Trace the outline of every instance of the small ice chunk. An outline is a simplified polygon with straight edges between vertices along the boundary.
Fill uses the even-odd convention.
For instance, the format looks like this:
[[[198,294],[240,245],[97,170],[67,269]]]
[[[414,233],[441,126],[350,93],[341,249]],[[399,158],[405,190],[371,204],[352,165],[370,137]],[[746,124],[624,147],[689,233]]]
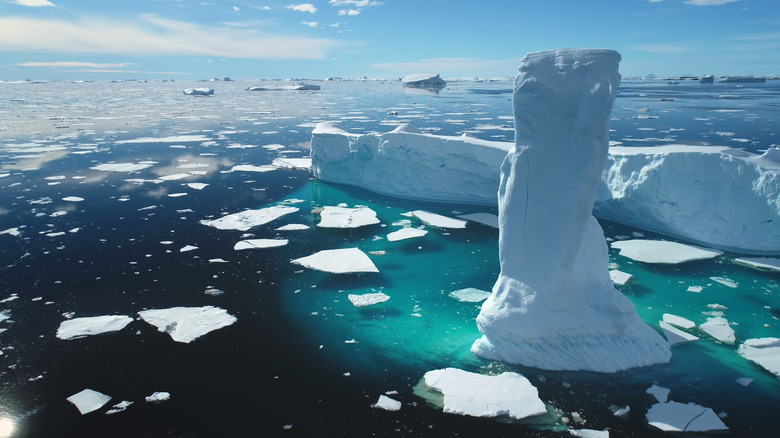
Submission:
[[[714,281],[730,288],[736,288],[738,287],[738,283],[728,278],[722,277],[716,277],[710,277],[710,279]]]
[[[356,228],[364,226],[376,224],[380,222],[376,215],[375,211],[367,207],[362,207],[350,208],[338,206],[325,206],[320,213],[321,220],[317,226],[324,228]]]
[[[308,256],[292,260],[292,263],[298,264],[308,268],[327,272],[336,273],[380,272],[379,271],[369,257],[358,248],[344,248],[346,249],[324,250]]]
[[[13,236],[20,236],[21,232],[19,231],[19,227],[14,227],[1,231],[0,230],[0,235],[7,234]]]
[[[703,290],[703,287],[701,286],[695,286],[691,285],[693,286],[689,286],[686,291],[688,292],[699,293]]]
[[[780,378],[780,338],[768,337],[766,338],[755,338],[746,340],[739,348],[738,351],[741,356],[759,365]]]
[[[138,312],[139,316],[148,323],[158,328],[158,331],[168,333],[175,342],[188,343],[210,332],[233,324],[237,319],[224,309],[210,306],[202,307],[176,307],[165,309],[154,309]]]
[[[429,232],[426,230],[408,227],[396,231],[392,232],[387,235],[387,240],[392,242],[397,241],[414,238],[421,237],[427,234]]]
[[[360,294],[349,294],[348,297],[349,301],[356,307],[364,307],[373,305],[385,302],[389,300],[391,297],[381,292],[376,293]]]
[[[179,193],[171,193],[166,196],[174,198],[186,196],[189,194],[185,192],[181,192]]]
[[[179,250],[179,252],[186,252],[198,249],[198,247],[193,245],[186,245]]]
[[[109,172],[136,172],[147,168],[152,166],[152,164],[144,163],[107,163],[103,164],[99,164],[90,168],[94,170]]]
[[[610,276],[614,284],[619,285],[625,285],[632,275],[616,269],[614,269],[609,271]]]
[[[221,258],[214,258],[207,260],[211,263],[227,263],[227,261]]]
[[[449,296],[458,300],[462,302],[473,302],[471,303],[481,302],[488,298],[492,293],[474,288],[464,288],[451,292]]]
[[[158,403],[169,400],[171,396],[169,392],[155,392],[149,396],[146,396],[145,399],[146,402]]]
[[[84,201],[84,198],[79,197],[75,196],[65,196],[67,197],[63,197],[62,200],[68,202],[79,202]]]
[[[636,239],[630,240],[612,242],[610,247],[620,249],[620,255],[638,261],[646,263],[673,264],[696,260],[700,260],[713,258],[723,254],[723,252],[719,250],[710,249],[668,241]]]
[[[662,317],[663,321],[667,323],[671,324],[684,329],[692,329],[697,325],[693,321],[673,314],[665,313]]]
[[[285,215],[299,211],[298,207],[294,207],[281,205],[282,206],[274,206],[253,210],[246,210],[238,213],[230,214],[214,220],[200,220],[201,224],[213,227],[222,230],[231,230],[246,231],[254,227],[263,225],[281,217]]]
[[[626,405],[625,407],[617,409],[613,412],[613,415],[617,417],[625,417],[629,414],[631,409],[629,405]]]
[[[699,328],[721,342],[730,344],[734,344],[736,340],[734,331],[730,326],[728,321],[722,317],[708,318],[706,323],[700,325]]]
[[[109,415],[125,411],[128,407],[132,405],[134,402],[130,401],[123,401],[121,402],[116,404],[112,406],[112,409],[108,410],[105,415]]]
[[[444,412],[449,413],[481,417],[493,417],[501,415],[507,415],[513,418],[518,419],[542,414],[547,412],[544,402],[538,397],[538,391],[523,375],[512,372],[507,372],[494,376],[473,373],[454,368],[446,368],[427,372],[424,376],[424,383],[429,387],[442,393],[444,398]]]
[[[233,172],[258,172],[262,173],[266,172],[275,171],[279,168],[269,165],[263,165],[259,166],[246,164],[244,165],[237,165],[232,167],[230,171]]]
[[[498,216],[488,213],[471,213],[473,214],[458,215],[458,218],[467,220],[468,221],[476,222],[487,226],[495,228],[499,228],[498,220]]]
[[[416,210],[411,212],[411,214],[419,219],[426,224],[442,228],[456,228],[458,229],[466,227],[467,221],[465,220],[457,219],[445,216],[422,210]]]
[[[391,411],[397,411],[401,409],[401,402],[393,399],[385,395],[380,395],[377,403],[373,404],[372,407],[386,410]]]
[[[729,429],[711,409],[692,403],[685,404],[672,401],[653,404],[646,414],[646,419],[650,425],[664,431],[681,432],[701,432],[722,431]]]
[[[101,408],[103,406],[111,399],[111,396],[89,389],[85,389],[67,398],[69,402],[76,406],[82,415],[89,413]]]
[[[776,258],[737,258],[733,260],[735,263],[740,264],[758,269],[764,270],[775,271],[780,271],[780,259]]]
[[[209,185],[208,183],[187,183],[187,186],[195,190],[201,190],[205,188],[205,187]]]
[[[669,345],[673,346],[681,343],[699,340],[699,338],[680,329],[664,321],[660,321],[659,324],[662,329],[667,340]]]
[[[735,382],[743,386],[748,386],[752,383],[754,379],[753,378],[745,377],[741,377],[737,379],[736,380]]]
[[[263,248],[271,248],[284,246],[288,244],[288,239],[249,239],[237,242],[234,246],[234,250],[256,249]]]
[[[671,391],[667,388],[658,386],[654,384],[646,390],[646,393],[652,395],[659,403],[664,403],[668,400],[668,396]]]
[[[305,230],[311,228],[307,225],[303,224],[289,224],[276,228],[276,231],[294,231]]]
[[[133,320],[131,317],[123,315],[108,315],[104,316],[86,317],[69,319],[62,322],[57,330],[56,337],[63,340],[78,339],[86,336],[112,332],[121,330]]]
[[[602,430],[584,429],[568,429],[569,433],[571,436],[583,438],[609,438],[609,430],[600,431]]]

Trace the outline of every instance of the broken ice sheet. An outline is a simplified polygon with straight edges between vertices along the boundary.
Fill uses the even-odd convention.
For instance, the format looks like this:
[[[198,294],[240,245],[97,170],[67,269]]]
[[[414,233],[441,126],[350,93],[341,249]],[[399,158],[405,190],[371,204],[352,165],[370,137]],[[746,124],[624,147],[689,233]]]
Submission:
[[[144,163],[107,163],[103,164],[99,164],[90,168],[94,170],[109,172],[136,172],[148,168],[152,166],[152,164]]]
[[[498,216],[488,213],[471,213],[473,214],[458,215],[458,218],[463,219],[470,221],[479,223],[490,227],[497,228],[499,227],[498,220]]]
[[[422,210],[416,210],[411,212],[411,214],[419,219],[423,222],[429,225],[441,228],[449,228],[458,229],[466,227],[467,221],[465,220],[457,219],[445,216]]]
[[[398,401],[384,395],[380,395],[378,400],[372,407],[386,410],[391,411],[397,411],[401,409],[401,402]]]
[[[748,339],[739,347],[738,351],[741,356],[759,365],[776,376],[780,377],[780,338],[767,337],[769,338],[760,338]]]
[[[632,275],[616,269],[609,270],[609,274],[614,284],[619,285],[625,285]]]
[[[426,235],[429,231],[421,229],[407,227],[396,231],[392,232],[387,235],[387,240],[391,242],[420,237]]]
[[[82,415],[89,413],[101,408],[103,406],[112,398],[112,397],[90,389],[85,389],[66,398],[70,403],[74,404]]]
[[[176,307],[165,309],[154,309],[138,312],[139,316],[148,323],[158,328],[158,331],[168,333],[175,342],[188,343],[210,332],[233,324],[237,319],[224,309],[210,306],[202,307]]]
[[[234,246],[233,250],[259,249],[264,248],[272,248],[277,247],[284,246],[288,244],[288,239],[248,239],[237,242]]]
[[[756,269],[774,271],[780,271],[780,259],[776,258],[738,258],[734,259],[735,263],[751,267]]]
[[[380,222],[377,217],[375,211],[367,207],[360,207],[350,208],[338,206],[325,206],[320,213],[321,221],[316,225],[323,228],[356,228],[364,226],[376,224]]]
[[[660,321],[659,324],[663,331],[664,335],[671,346],[682,343],[692,341],[699,340],[699,338],[680,329],[674,326],[669,323],[664,321]]]
[[[424,376],[424,383],[429,387],[442,393],[444,398],[444,412],[449,413],[481,417],[492,417],[504,415],[517,419],[543,414],[547,412],[545,405],[538,396],[538,390],[522,375],[512,372],[507,372],[494,376],[473,373],[454,368],[446,368],[427,372]]]
[[[63,340],[78,339],[86,336],[118,331],[122,329],[134,320],[131,317],[123,315],[107,315],[101,316],[76,318],[63,321],[57,330],[56,337]]]
[[[462,302],[481,302],[488,298],[492,293],[474,288],[466,288],[451,292],[449,296],[458,300]]]
[[[106,412],[106,415],[109,415],[125,411],[128,407],[132,405],[134,402],[130,401],[123,401],[121,402],[113,405],[111,409]]]
[[[734,331],[730,326],[728,320],[722,317],[708,318],[706,323],[700,325],[699,328],[721,342],[730,344],[734,344],[736,340]]]
[[[652,395],[658,402],[663,403],[667,401],[670,391],[668,388],[662,387],[654,384],[646,390],[646,393]]]
[[[346,249],[324,250],[308,256],[292,260],[291,262],[312,269],[334,273],[348,273],[379,272],[379,271],[369,257],[358,248],[344,248]]]
[[[654,404],[648,411],[646,415],[646,419],[650,425],[664,431],[681,432],[701,432],[722,431],[729,429],[711,409],[692,403],[685,404],[672,401],[667,402]]]
[[[690,261],[708,259],[716,257],[724,253],[719,250],[710,249],[668,241],[635,239],[629,240],[612,242],[611,247],[620,250],[620,255],[634,260],[646,263],[669,264],[675,264]]]
[[[376,293],[360,294],[349,294],[348,297],[349,301],[356,307],[364,307],[373,305],[385,302],[389,300],[391,297],[381,292]]]
[[[230,214],[214,220],[200,220],[201,224],[213,227],[222,230],[231,230],[246,231],[254,227],[263,225],[285,215],[299,211],[298,207],[294,207],[281,205],[282,206],[274,206],[253,210],[246,210],[238,213]]]

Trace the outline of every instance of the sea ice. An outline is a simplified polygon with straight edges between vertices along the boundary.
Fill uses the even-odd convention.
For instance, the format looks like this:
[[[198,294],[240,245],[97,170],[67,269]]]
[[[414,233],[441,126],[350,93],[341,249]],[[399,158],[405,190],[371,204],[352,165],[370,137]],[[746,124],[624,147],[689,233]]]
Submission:
[[[416,210],[411,212],[412,214],[423,222],[429,225],[441,228],[449,228],[458,229],[466,227],[467,221],[453,218],[437,214],[422,210]]]
[[[99,164],[89,168],[95,170],[109,172],[136,172],[148,168],[152,166],[152,164],[144,163],[107,163],[103,164]]]
[[[348,273],[379,272],[379,271],[369,257],[358,248],[344,248],[346,249],[324,250],[308,256],[292,260],[292,263],[298,264],[311,269],[334,273]]]
[[[454,368],[446,368],[426,372],[424,376],[424,383],[430,388],[442,393],[444,398],[444,412],[449,413],[479,417],[492,417],[504,415],[517,419],[543,414],[547,412],[544,402],[539,398],[537,389],[522,375],[512,372],[507,372],[493,376],[473,373]]]
[[[79,202],[84,201],[84,198],[83,198],[76,196],[66,196],[68,197],[63,197],[62,200],[68,202]]]
[[[180,248],[179,252],[187,252],[198,249],[198,247],[193,245],[185,245],[184,247]]]
[[[488,298],[492,293],[474,288],[464,288],[466,289],[461,289],[451,292],[449,296],[458,300],[462,302],[481,302]]]
[[[430,74],[411,74],[402,78],[402,84],[406,87],[429,88],[442,88],[446,86],[446,82],[441,78],[439,74],[434,75]]]
[[[234,250],[256,249],[263,248],[272,248],[277,247],[284,246],[288,244],[288,239],[248,239],[237,242],[234,246]]]
[[[386,236],[388,241],[397,241],[414,238],[421,237],[427,234],[429,232],[426,230],[416,228],[406,227],[399,230],[390,233]]]
[[[402,406],[400,402],[384,395],[380,395],[378,400],[372,407],[386,410],[391,411],[396,411],[400,410]]]
[[[63,340],[78,339],[86,336],[118,331],[122,329],[134,320],[131,317],[123,315],[105,315],[107,316],[84,317],[65,320],[60,325],[56,333],[56,337]]]
[[[189,89],[184,89],[183,92],[186,95],[199,95],[206,96],[213,95],[214,93],[214,89],[210,88],[187,88]]]
[[[572,436],[582,438],[609,438],[609,430],[600,431],[602,430],[584,429],[569,429],[569,434]]]
[[[699,328],[721,342],[730,344],[734,344],[736,340],[734,331],[730,326],[728,321],[722,317],[714,317],[708,318],[707,322],[700,325]]]
[[[338,206],[325,206],[320,213],[321,221],[316,225],[323,228],[356,228],[364,226],[376,224],[380,222],[376,215],[376,211],[364,206],[354,208],[350,208]]]
[[[307,225],[303,224],[289,224],[276,228],[276,231],[294,231],[305,230],[311,228]]]
[[[7,234],[7,235],[16,236],[20,236],[21,232],[19,231],[19,227],[15,227],[0,231],[0,235]]]
[[[741,356],[759,365],[780,378],[780,338],[767,337],[769,338],[755,338],[746,340],[739,348],[738,351]]]
[[[89,413],[101,408],[103,406],[111,399],[111,396],[89,389],[85,389],[68,397],[67,400],[74,405],[75,405],[82,415]]]
[[[232,167],[230,171],[233,172],[268,172],[277,170],[279,168],[269,165],[262,165],[258,166],[245,164],[246,165],[236,165]]]
[[[662,320],[667,323],[685,329],[691,329],[696,327],[696,324],[692,321],[688,319],[675,315],[667,313],[663,313]]]
[[[663,403],[667,402],[670,391],[668,388],[662,387],[654,384],[646,390],[646,393],[652,395],[658,402]]]
[[[158,331],[168,333],[175,342],[188,343],[210,332],[233,324],[237,319],[224,309],[210,306],[202,307],[176,307],[165,309],[151,309],[138,312],[139,316],[148,323],[158,328]]]
[[[273,206],[255,210],[246,210],[242,212],[227,215],[217,219],[211,220],[200,220],[201,224],[213,227],[222,230],[233,230],[246,231],[252,228],[266,224],[285,215],[299,211],[298,207],[282,206]]]
[[[670,346],[673,346],[681,343],[699,340],[699,338],[684,331],[664,321],[660,321],[659,325],[662,329],[666,338]]]
[[[614,284],[619,285],[625,285],[632,276],[632,275],[616,269],[609,270],[610,277]]]
[[[733,262],[740,264],[758,269],[773,271],[780,271],[780,259],[776,258],[744,258],[735,258]]]
[[[113,405],[111,409],[106,412],[106,415],[109,415],[125,411],[128,407],[132,405],[134,402],[130,401],[123,401],[121,402]]]
[[[738,283],[728,278],[722,277],[718,277],[712,276],[714,277],[708,277],[712,280],[718,283],[728,287],[731,288],[736,288],[738,287]]]
[[[701,432],[724,431],[729,429],[711,409],[692,403],[685,404],[672,401],[667,402],[654,404],[648,411],[646,415],[646,419],[650,425],[664,431],[677,432]]]
[[[498,219],[496,215],[488,213],[471,213],[473,214],[458,215],[458,218],[463,219],[470,221],[479,223],[493,228],[499,228]]]
[[[169,392],[155,392],[149,396],[146,396],[145,399],[146,402],[155,403],[159,403],[163,401],[166,401],[170,399],[171,395]]]
[[[275,167],[285,169],[298,169],[307,170],[311,168],[312,161],[310,157],[302,158],[297,158],[281,157],[273,160],[272,165]]]
[[[523,58],[514,83],[513,101],[516,146],[507,154],[502,166],[498,196],[500,273],[490,296],[482,305],[476,322],[483,336],[472,344],[472,352],[485,358],[545,369],[614,372],[629,368],[669,362],[672,351],[663,337],[640,318],[633,303],[615,288],[608,270],[609,255],[603,231],[591,213],[608,149],[610,114],[620,80],[618,69],[620,56],[616,51],[596,49],[563,49],[529,54]]]
[[[671,264],[681,263],[696,260],[701,260],[713,258],[722,255],[722,251],[710,249],[669,241],[653,240],[635,239],[629,240],[612,242],[611,247],[620,250],[620,255],[638,261],[646,263]]]
[[[205,187],[209,185],[208,183],[187,183],[187,186],[195,190],[201,190],[205,188]]]
[[[360,294],[349,294],[348,297],[349,301],[356,307],[364,307],[373,305],[385,302],[389,300],[391,297],[381,292],[376,293]]]

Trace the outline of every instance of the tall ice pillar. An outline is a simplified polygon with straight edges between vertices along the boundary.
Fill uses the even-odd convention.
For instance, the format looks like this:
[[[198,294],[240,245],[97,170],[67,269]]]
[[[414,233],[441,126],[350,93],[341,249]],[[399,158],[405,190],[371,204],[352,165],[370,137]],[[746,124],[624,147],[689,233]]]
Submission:
[[[472,351],[482,357],[551,370],[581,370],[613,372],[629,368],[667,362],[672,358],[669,345],[659,334],[641,320],[634,305],[614,287],[608,271],[608,248],[602,229],[591,213],[608,150],[608,126],[620,79],[618,68],[621,57],[616,51],[597,49],[563,49],[528,54],[523,58],[514,84],[513,103],[516,132],[515,145],[502,163],[499,193],[499,256],[501,271],[492,293],[483,305],[476,322],[483,336],[473,344]]]

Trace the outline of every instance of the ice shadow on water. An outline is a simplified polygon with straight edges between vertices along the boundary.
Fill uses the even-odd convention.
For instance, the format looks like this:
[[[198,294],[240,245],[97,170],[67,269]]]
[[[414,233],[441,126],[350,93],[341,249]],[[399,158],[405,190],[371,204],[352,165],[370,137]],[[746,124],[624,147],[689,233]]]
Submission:
[[[402,316],[404,312],[397,308],[393,307],[384,307],[380,305],[378,306],[374,306],[364,307],[358,308],[358,313],[362,319],[370,321],[379,320],[386,318],[393,318]]]

